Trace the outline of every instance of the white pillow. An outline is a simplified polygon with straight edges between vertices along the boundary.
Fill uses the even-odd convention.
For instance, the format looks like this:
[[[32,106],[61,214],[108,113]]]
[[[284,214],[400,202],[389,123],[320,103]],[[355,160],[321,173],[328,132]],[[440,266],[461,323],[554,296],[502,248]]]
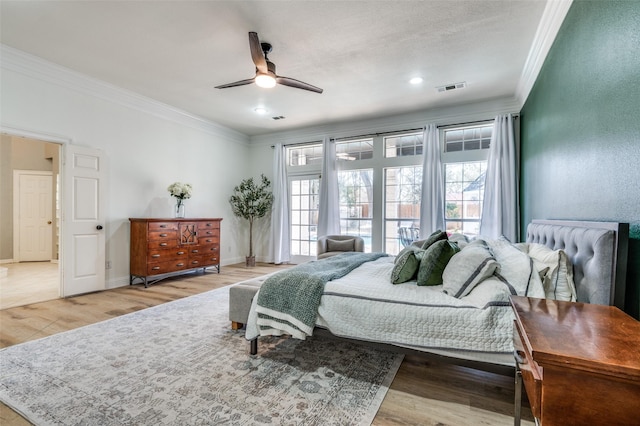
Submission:
[[[499,265],[499,272],[496,272],[496,276],[509,286],[512,292],[520,296],[525,296],[539,298],[545,298],[545,291],[543,287],[542,282],[537,270],[534,266],[531,258],[513,245],[506,238],[502,237],[498,239],[486,241]]]
[[[543,282],[546,298],[564,301],[576,301],[577,299],[575,286],[573,278],[573,267],[566,253],[562,250],[554,250],[544,245],[536,243],[530,243],[528,253],[537,265],[544,265],[548,270],[544,275]]]
[[[463,297],[470,293],[474,287],[488,277],[492,276],[498,265],[485,241],[481,240],[477,240],[468,244],[459,252],[454,255],[449,261],[442,274],[443,284],[443,291],[449,295],[459,298]]]

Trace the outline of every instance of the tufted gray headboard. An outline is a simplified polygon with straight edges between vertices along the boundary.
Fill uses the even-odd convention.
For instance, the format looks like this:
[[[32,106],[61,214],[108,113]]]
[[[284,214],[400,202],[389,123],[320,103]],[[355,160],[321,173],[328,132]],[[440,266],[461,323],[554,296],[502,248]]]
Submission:
[[[624,310],[625,288],[627,265],[627,254],[629,227],[629,223],[576,221],[548,220],[533,220],[527,227],[526,241],[543,244],[553,249],[563,249],[569,257],[574,267],[574,280],[576,287],[578,302],[610,305],[614,305]]]

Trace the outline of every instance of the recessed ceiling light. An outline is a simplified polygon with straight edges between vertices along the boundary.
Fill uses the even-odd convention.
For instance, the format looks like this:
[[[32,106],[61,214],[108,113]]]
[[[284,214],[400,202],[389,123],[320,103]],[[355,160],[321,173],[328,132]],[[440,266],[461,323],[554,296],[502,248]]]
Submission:
[[[269,111],[266,108],[262,107],[257,107],[253,110],[258,114],[265,114]]]
[[[423,78],[419,77],[414,77],[409,80],[409,83],[415,85],[419,84],[423,82]]]

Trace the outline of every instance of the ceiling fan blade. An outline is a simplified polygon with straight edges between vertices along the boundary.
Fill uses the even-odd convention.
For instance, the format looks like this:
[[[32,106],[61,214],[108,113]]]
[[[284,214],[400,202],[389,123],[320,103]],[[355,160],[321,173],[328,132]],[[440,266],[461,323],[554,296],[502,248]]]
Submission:
[[[287,77],[277,76],[275,81],[279,84],[305,90],[311,91],[317,93],[323,93],[323,89],[317,87],[307,83],[294,79]]]
[[[262,47],[256,32],[249,32],[249,40],[252,59],[258,71],[262,73],[268,73],[268,68]]]
[[[220,89],[241,86],[250,84],[254,83],[254,78],[250,78],[252,79],[247,79],[238,81],[236,82],[215,86],[215,88]]]

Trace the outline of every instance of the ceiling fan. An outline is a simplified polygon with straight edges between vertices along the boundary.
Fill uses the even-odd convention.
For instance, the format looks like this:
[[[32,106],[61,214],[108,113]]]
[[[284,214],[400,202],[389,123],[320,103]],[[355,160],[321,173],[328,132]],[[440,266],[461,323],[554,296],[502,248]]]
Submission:
[[[276,67],[274,63],[269,60],[267,56],[272,50],[272,45],[268,43],[260,43],[258,36],[256,32],[249,32],[249,40],[252,59],[256,67],[256,74],[254,78],[242,80],[235,82],[217,86],[214,88],[221,89],[246,85],[254,83],[260,87],[267,88],[273,87],[278,84],[319,93],[323,93],[323,89],[301,81],[291,78],[276,75]]]

